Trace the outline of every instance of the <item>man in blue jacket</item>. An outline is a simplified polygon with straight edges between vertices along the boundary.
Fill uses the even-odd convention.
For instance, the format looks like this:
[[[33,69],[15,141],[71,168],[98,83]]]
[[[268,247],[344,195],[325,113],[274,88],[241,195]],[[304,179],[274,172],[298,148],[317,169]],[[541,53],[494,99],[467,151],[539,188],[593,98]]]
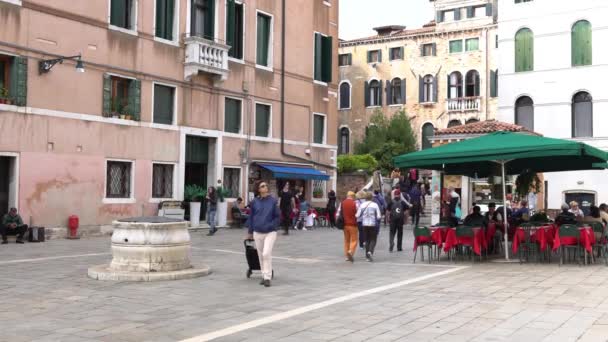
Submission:
[[[267,287],[271,287],[272,269],[272,251],[277,235],[276,230],[280,223],[281,214],[279,209],[277,200],[269,194],[268,186],[266,182],[262,181],[257,184],[256,189],[259,195],[251,203],[251,213],[245,225],[249,228],[247,239],[254,239],[258,253],[259,260],[263,279],[260,285]]]

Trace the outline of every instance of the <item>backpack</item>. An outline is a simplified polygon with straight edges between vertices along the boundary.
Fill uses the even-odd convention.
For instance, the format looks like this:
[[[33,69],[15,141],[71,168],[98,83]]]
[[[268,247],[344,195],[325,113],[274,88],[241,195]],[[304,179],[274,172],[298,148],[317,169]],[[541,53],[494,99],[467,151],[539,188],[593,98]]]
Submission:
[[[400,202],[394,201],[392,206],[391,207],[390,216],[392,221],[400,221],[404,220],[405,215],[405,211],[404,207]]]

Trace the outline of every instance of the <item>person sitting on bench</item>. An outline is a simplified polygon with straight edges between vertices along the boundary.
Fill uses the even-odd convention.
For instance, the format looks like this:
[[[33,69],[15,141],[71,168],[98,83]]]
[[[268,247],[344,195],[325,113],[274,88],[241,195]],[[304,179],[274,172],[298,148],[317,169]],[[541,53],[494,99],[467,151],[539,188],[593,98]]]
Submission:
[[[0,233],[2,237],[2,244],[7,244],[7,235],[9,234],[18,236],[17,237],[16,243],[20,244],[24,244],[23,238],[25,233],[27,232],[28,226],[23,224],[23,222],[20,216],[17,212],[17,209],[13,207],[14,208],[10,208],[9,213],[3,216],[2,221],[0,225]]]

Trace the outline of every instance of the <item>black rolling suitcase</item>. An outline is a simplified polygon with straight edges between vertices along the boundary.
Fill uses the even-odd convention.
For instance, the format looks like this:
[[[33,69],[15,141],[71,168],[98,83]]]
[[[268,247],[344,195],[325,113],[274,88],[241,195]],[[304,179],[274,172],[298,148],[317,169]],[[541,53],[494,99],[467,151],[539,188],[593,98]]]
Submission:
[[[250,278],[254,270],[255,271],[260,271],[261,269],[258,255],[254,239],[246,239],[244,241],[245,253],[248,265],[248,269],[246,273],[247,278]],[[272,271],[272,279],[274,276],[274,271]]]
[[[45,240],[45,228],[43,227],[29,227],[27,232],[28,236],[28,242],[44,242]]]

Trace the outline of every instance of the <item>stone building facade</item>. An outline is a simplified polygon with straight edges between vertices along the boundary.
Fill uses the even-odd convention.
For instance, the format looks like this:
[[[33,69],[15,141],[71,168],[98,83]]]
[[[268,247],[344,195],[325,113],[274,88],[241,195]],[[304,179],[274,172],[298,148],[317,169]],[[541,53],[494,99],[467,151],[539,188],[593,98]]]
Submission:
[[[10,206],[18,207],[25,220],[49,227],[65,226],[69,215],[78,214],[82,226],[99,226],[121,217],[157,214],[158,201],[183,199],[185,185],[214,186],[219,178],[230,192],[231,201],[238,197],[249,198],[254,181],[263,177],[273,180],[272,184],[276,189],[287,177],[300,184],[307,197],[324,206],[327,191],[335,186],[335,171],[338,73],[336,61],[339,0],[98,0],[92,1],[0,0],[0,163],[0,213]],[[291,168],[291,173],[278,175],[271,167]],[[303,170],[316,174],[315,179],[301,174]],[[76,70],[82,63],[85,73]]]
[[[372,114],[379,110],[389,117],[403,109],[410,118],[421,149],[431,147],[430,138],[435,130],[462,124],[494,118],[497,108],[496,94],[497,53],[496,3],[490,0],[468,0],[464,1],[438,0],[433,2],[436,10],[436,19],[418,29],[409,29],[395,25],[376,28],[377,35],[348,41],[341,41],[339,47],[339,73],[340,77],[338,107],[339,130],[338,135],[339,153],[352,153],[354,144],[363,138]]]

